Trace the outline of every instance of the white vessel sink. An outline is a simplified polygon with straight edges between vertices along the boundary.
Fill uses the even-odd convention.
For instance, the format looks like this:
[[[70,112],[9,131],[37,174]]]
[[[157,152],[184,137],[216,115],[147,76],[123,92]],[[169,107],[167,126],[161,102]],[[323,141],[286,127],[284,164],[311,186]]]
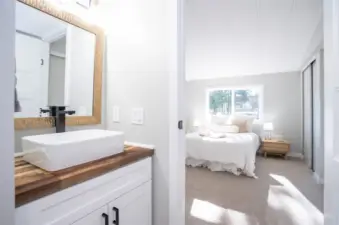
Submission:
[[[123,152],[124,148],[124,136],[123,132],[110,131],[104,130],[80,130],[82,131],[77,131],[61,133],[48,134],[32,136],[27,136],[22,138],[22,146],[24,154],[23,159],[28,162],[41,168],[48,171],[56,171],[88,162]]]

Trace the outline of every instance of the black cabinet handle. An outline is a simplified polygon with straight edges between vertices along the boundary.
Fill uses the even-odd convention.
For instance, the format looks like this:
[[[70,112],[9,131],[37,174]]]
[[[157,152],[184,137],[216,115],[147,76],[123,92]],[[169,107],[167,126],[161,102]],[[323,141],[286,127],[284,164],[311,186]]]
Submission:
[[[103,213],[102,216],[105,220],[105,225],[109,225],[109,216],[105,213]]]
[[[115,225],[119,225],[119,209],[115,207],[112,208],[112,209],[115,213],[115,220],[113,220],[113,224]]]

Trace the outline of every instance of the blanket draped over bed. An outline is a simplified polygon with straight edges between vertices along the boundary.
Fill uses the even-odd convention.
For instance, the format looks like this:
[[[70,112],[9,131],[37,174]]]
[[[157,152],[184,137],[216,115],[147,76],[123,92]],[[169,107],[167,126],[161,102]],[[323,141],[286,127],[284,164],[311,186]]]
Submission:
[[[256,177],[254,172],[255,166],[255,161],[256,153],[260,145],[260,139],[258,135],[254,133],[227,133],[225,138],[218,138],[202,137],[197,133],[190,133],[186,135],[186,147],[187,151],[186,164],[193,167],[202,166],[209,168],[212,171],[227,171],[237,175],[244,174],[251,177]]]

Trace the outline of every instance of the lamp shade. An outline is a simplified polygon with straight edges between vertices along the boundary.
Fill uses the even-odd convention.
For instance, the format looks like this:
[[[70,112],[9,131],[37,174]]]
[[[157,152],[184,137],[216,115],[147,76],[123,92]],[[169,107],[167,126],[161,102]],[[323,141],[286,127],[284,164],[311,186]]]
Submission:
[[[270,123],[264,123],[263,129],[265,130],[263,131],[273,131],[274,130],[273,123],[269,122]]]

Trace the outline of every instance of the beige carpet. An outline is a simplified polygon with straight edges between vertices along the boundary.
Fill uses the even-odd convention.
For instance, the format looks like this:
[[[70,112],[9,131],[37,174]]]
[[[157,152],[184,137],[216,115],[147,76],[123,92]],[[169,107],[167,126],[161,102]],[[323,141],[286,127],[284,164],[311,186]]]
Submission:
[[[225,172],[212,172],[203,168],[187,168],[186,177],[186,225],[218,224],[233,225],[323,225],[323,186],[316,184],[312,176],[312,173],[302,161],[257,157],[256,174],[259,178],[255,179],[242,176],[238,177]]]

